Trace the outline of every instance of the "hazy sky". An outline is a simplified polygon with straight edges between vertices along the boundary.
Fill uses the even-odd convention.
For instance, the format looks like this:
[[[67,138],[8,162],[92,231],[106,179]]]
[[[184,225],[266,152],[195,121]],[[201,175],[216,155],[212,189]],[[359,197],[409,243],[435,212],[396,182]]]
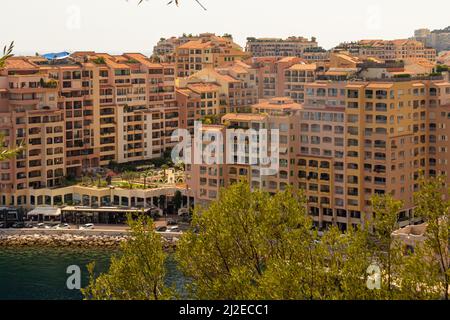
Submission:
[[[209,11],[204,11],[192,0],[179,0],[180,7],[166,5],[169,0],[148,0],[137,7],[138,0],[1,0],[0,33],[0,44],[5,44],[15,39],[17,54],[56,51],[91,50],[116,53],[135,51],[150,53],[159,38],[190,33],[213,32],[217,34],[231,33],[237,43],[244,45],[246,37],[286,37],[292,35],[311,37],[316,36],[320,45],[329,48],[341,42],[366,38],[381,38],[390,39],[411,37],[415,29],[425,27],[432,29],[441,28],[450,25],[450,2],[446,0],[318,0],[314,1],[288,0],[201,0]]]

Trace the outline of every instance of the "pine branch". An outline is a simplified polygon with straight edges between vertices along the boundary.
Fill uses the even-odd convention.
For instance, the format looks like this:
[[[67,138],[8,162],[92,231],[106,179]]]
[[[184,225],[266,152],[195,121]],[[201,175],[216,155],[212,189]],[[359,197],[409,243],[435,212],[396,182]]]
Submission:
[[[201,0],[194,0],[203,10],[207,11],[206,7],[199,1]],[[173,3],[175,3],[176,6],[179,6],[179,0],[171,0],[166,4],[169,5]],[[138,5],[139,5],[145,0],[139,0]]]
[[[12,52],[14,48],[14,41],[8,46],[10,47],[5,46],[3,50],[3,55],[4,56],[0,57],[0,68],[4,67],[5,64],[7,59],[13,56]]]

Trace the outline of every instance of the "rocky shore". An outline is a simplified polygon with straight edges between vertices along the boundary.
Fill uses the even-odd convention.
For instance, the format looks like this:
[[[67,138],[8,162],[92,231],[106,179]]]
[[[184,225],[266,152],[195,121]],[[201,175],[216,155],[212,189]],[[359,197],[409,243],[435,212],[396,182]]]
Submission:
[[[119,247],[122,242],[127,240],[129,236],[125,234],[114,234],[116,235],[98,234],[93,235],[91,234],[84,235],[64,233],[52,234],[44,234],[40,233],[30,234],[4,234],[0,234],[0,247],[28,247],[37,246],[60,247]],[[164,245],[165,249],[174,249],[178,238],[174,237],[170,238],[163,237]]]

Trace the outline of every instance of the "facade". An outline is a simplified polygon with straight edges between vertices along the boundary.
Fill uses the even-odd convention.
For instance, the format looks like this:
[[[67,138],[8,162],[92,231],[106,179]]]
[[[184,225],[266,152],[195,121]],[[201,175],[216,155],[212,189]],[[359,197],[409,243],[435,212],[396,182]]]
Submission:
[[[170,149],[173,145],[170,139],[171,134],[178,126],[178,114],[176,106],[174,64],[158,63],[153,63],[143,55],[133,53],[116,56],[106,54],[86,53],[74,53],[77,59],[88,60],[95,64],[98,71],[100,96],[99,102],[100,116],[100,165],[105,166],[111,161],[122,163],[161,157],[166,150]]]
[[[197,110],[200,116],[225,114],[231,112],[236,112],[245,110],[257,102],[258,95],[257,88],[257,79],[256,70],[241,61],[239,61],[217,68],[206,68],[188,77],[177,79],[177,88],[183,89],[187,89],[200,94],[203,100],[209,97],[218,98],[212,101],[203,101],[200,106],[201,108]]]
[[[437,60],[438,64],[445,65],[450,65],[450,51],[444,51],[440,53]]]
[[[405,225],[414,220],[413,203],[413,193],[418,190],[418,178],[422,170],[428,176],[446,173],[445,160],[437,158],[438,151],[447,149],[446,111],[448,101],[449,83],[445,81],[413,81],[386,81],[335,83],[331,82],[306,85],[307,98],[302,119],[309,123],[302,124],[301,153],[297,163],[304,168],[299,176],[305,177],[301,188],[305,189],[312,198],[309,205],[311,214],[316,215],[319,225],[337,224],[341,229],[370,219],[370,197],[374,194],[390,194],[405,203],[400,215],[400,223]],[[329,175],[321,173],[323,157],[328,158],[330,164],[324,164],[325,170],[330,170]],[[327,184],[329,176],[330,189],[323,185],[323,179]],[[330,197],[323,190],[331,190]],[[311,196],[310,184],[314,184]]]
[[[413,193],[418,189],[417,179],[422,171],[428,176],[450,173],[446,154],[450,147],[448,134],[450,126],[450,85],[447,72],[437,75],[435,63],[428,59],[423,45],[410,40],[382,41],[361,41],[328,53],[327,59],[311,63],[304,58],[294,56],[282,57],[263,56],[250,58],[227,37],[204,34],[196,38],[173,39],[175,63],[157,62],[138,53],[115,55],[91,52],[76,52],[69,56],[56,59],[41,57],[12,57],[0,72],[0,132],[5,138],[6,146],[24,145],[23,151],[14,159],[0,162],[0,205],[26,207],[62,204],[71,192],[65,192],[65,179],[93,173],[112,162],[129,163],[158,158],[171,151],[177,142],[172,136],[177,128],[187,129],[194,135],[195,121],[203,121],[203,133],[223,135],[222,147],[228,142],[227,129],[267,129],[269,134],[276,129],[280,132],[277,171],[267,175],[268,166],[255,158],[260,150],[251,143],[256,137],[232,141],[233,148],[220,151],[224,158],[230,157],[231,162],[187,165],[186,172],[187,189],[199,204],[217,199],[221,187],[226,187],[242,179],[247,180],[253,189],[263,189],[273,193],[288,187],[304,191],[308,200],[308,209],[318,227],[337,225],[342,230],[371,220],[370,197],[374,194],[391,194],[405,204],[400,213],[402,226],[414,221]],[[98,188],[90,193],[86,205],[104,205],[111,190]],[[112,197],[109,201],[115,205],[135,206],[137,200],[123,200]],[[194,150],[208,150],[211,143],[206,141],[203,145],[194,145]],[[119,198],[124,191],[118,188],[114,192]],[[243,156],[234,155],[237,150],[243,151]]]
[[[285,86],[286,88],[286,70],[297,64],[306,64],[307,62],[303,59],[295,57],[286,57],[282,58],[278,57],[255,57],[257,58],[252,58],[246,61],[256,72],[258,91],[258,97],[262,99],[268,99],[276,97],[284,96]]]
[[[249,37],[247,39],[246,52],[251,53],[253,57],[296,57],[305,58],[305,52],[311,53],[310,49],[318,48],[318,44],[315,37],[310,40],[303,37],[290,37],[286,39],[274,38],[255,38]]]
[[[176,48],[181,45],[193,40],[197,40],[200,38],[197,36],[188,35],[184,35],[180,37],[173,37],[166,39],[162,37],[154,47],[153,52],[153,56],[158,58],[162,62],[174,62],[174,56]]]
[[[177,77],[187,77],[205,68],[210,67],[214,68],[222,66],[228,63],[244,59],[247,55],[240,46],[234,43],[230,37],[219,37],[212,34],[201,34],[197,40],[192,40],[175,48],[175,53],[176,73]]]
[[[79,177],[88,171],[92,171],[111,162],[129,162],[160,157],[175,144],[171,140],[172,133],[179,125],[175,91],[174,64],[154,64],[141,54],[126,54],[119,56],[89,52],[78,52],[63,60],[52,61],[39,57],[21,57],[8,59],[6,66],[0,73],[0,112],[2,120],[1,129],[9,146],[25,144],[23,152],[15,159],[1,163],[1,182],[0,191],[5,205],[12,203],[24,203],[24,193],[27,188],[35,189],[57,187],[63,184],[65,177]]]
[[[362,40],[355,42],[341,44],[335,49],[341,49],[349,51],[353,56],[366,58],[369,57],[374,57],[383,60],[400,60],[424,58],[435,63],[437,54],[435,49],[427,47],[421,42],[415,40],[401,39],[396,40]]]
[[[366,81],[319,81],[305,84],[305,101],[302,106],[287,98],[274,98],[253,106],[251,114],[228,114],[222,117],[222,125],[214,128],[222,132],[227,128],[280,128],[287,133],[285,138],[280,138],[280,169],[276,174],[266,177],[259,176],[260,167],[248,164],[221,164],[212,166],[193,164],[189,167],[187,183],[194,192],[195,199],[200,202],[216,199],[220,186],[227,186],[243,178],[247,180],[253,188],[260,188],[273,192],[284,189],[288,185],[305,191],[308,201],[308,209],[318,227],[336,225],[342,230],[371,220],[370,199],[372,195],[389,193],[405,203],[399,215],[401,226],[414,222],[413,195],[418,189],[418,179],[422,171],[428,176],[448,173],[448,163],[445,152],[448,148],[449,103],[450,83],[444,80],[392,80]],[[210,185],[210,170],[217,174]]]
[[[299,151],[295,133],[298,129],[301,106],[286,98],[275,98],[267,100],[262,100],[252,107],[252,113],[230,113],[222,117],[222,125],[211,125],[202,127],[205,138],[202,145],[193,144],[195,153],[210,147],[211,140],[217,139],[216,134],[222,135],[223,139],[214,153],[223,156],[223,163],[188,164],[186,171],[186,182],[197,204],[207,203],[218,198],[220,188],[225,187],[244,179],[251,184],[252,189],[263,189],[273,193],[284,189],[293,182],[294,177],[290,173],[294,171],[295,164],[289,160]],[[237,137],[232,136],[234,140],[229,149],[224,147],[230,138],[226,133],[226,129],[253,129],[257,132],[261,129],[267,129],[270,136],[272,128],[280,130],[279,143],[280,154],[279,159],[280,170],[274,175],[268,175],[260,174],[269,167],[259,161],[257,149],[265,146],[255,146],[250,141],[254,142],[257,136],[248,135],[243,141]],[[242,154],[237,154],[238,149]],[[269,147],[268,141],[265,147]]]
[[[450,27],[448,27],[443,29],[430,31],[429,29],[419,29],[414,32],[414,39],[423,43],[427,46],[436,49],[437,53],[450,50]]]
[[[296,64],[288,68],[285,72],[285,88],[284,95],[292,98],[295,102],[300,103],[304,103],[304,90],[305,84],[313,82],[316,80],[316,72],[317,66],[314,64]]]

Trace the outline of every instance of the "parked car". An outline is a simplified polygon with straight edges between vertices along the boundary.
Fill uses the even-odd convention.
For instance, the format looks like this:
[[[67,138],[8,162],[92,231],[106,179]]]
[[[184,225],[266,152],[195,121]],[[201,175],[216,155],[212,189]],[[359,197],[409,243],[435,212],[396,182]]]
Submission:
[[[177,226],[171,226],[167,227],[166,233],[167,232],[181,232],[180,228]]]
[[[4,222],[0,222],[0,228],[5,228],[5,223]]]
[[[26,226],[24,222],[15,222],[12,226],[12,228],[16,228],[17,229],[21,228],[25,228]]]
[[[153,218],[163,217],[164,213],[162,209],[158,208],[157,209],[156,207],[151,209],[150,213]]]
[[[43,223],[39,223],[34,227],[37,228],[43,229],[47,226]]]
[[[66,223],[62,223],[64,224],[59,224],[55,226],[54,227],[54,228],[59,230],[62,229],[70,229],[70,226]]]
[[[178,215],[180,216],[189,215],[189,209],[187,208],[180,208],[178,211]]]
[[[177,221],[176,221],[172,219],[168,219],[167,221],[167,225],[170,226],[174,226],[178,224]]]
[[[190,224],[192,221],[192,216],[188,214],[184,215],[182,217],[182,222]]]
[[[167,231],[167,227],[165,226],[161,226],[156,228],[156,232],[165,232]]]
[[[90,223],[86,224],[82,226],[81,225],[79,229],[82,230],[90,230],[94,229],[94,225],[95,224]]]

